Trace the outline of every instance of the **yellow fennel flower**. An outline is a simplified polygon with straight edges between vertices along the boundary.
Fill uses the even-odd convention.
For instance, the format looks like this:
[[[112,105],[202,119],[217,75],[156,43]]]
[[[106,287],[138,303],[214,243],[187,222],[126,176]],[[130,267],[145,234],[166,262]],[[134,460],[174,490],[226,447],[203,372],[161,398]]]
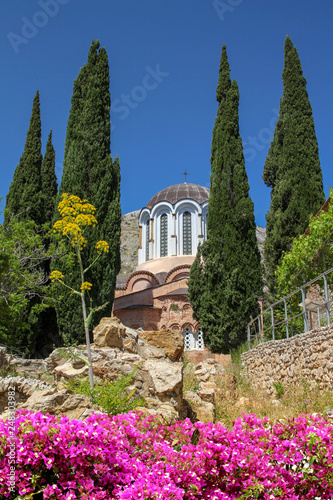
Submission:
[[[59,281],[63,279],[64,277],[64,275],[59,271],[55,270],[51,272],[50,277],[52,283],[56,282],[54,281]]]
[[[82,284],[80,288],[82,293],[86,290],[88,291],[91,290],[92,286],[92,284],[86,281],[83,283]]]
[[[99,253],[108,253],[109,251],[109,246],[107,242],[102,240],[96,243],[95,247]]]

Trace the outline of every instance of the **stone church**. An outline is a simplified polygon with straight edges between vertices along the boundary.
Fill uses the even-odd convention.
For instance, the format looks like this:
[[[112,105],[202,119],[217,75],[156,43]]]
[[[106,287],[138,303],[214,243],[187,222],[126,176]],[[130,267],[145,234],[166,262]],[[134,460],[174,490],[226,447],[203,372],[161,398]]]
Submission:
[[[188,288],[187,283],[191,265],[194,261],[198,245],[206,239],[206,226],[208,206],[209,188],[185,182],[168,187],[154,195],[140,212],[134,212],[123,216],[121,249],[122,261],[122,270],[117,279],[113,313],[125,325],[135,329],[156,330],[167,328],[180,330],[184,337],[186,350],[204,351],[202,332],[198,323],[193,317],[192,309],[187,296]],[[137,245],[136,267],[131,269],[128,249],[132,242],[132,247]]]
[[[224,364],[226,355],[213,355],[204,347],[203,338],[199,323],[193,318],[193,312],[188,299],[188,281],[190,269],[196,254],[198,245],[207,239],[207,220],[209,189],[202,186],[185,182],[167,187],[153,196],[142,210],[123,215],[121,233],[121,271],[117,278],[113,314],[125,325],[132,328],[154,331],[166,328],[180,330],[183,334],[188,357],[196,363],[208,357],[212,357]],[[263,244],[265,237],[265,229],[257,226],[257,238],[260,252],[263,253]]]

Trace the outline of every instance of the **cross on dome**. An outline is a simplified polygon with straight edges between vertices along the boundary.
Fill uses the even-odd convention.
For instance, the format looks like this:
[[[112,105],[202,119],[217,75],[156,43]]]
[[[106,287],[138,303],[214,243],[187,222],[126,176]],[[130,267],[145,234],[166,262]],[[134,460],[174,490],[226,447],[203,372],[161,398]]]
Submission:
[[[185,172],[181,174],[185,176],[185,180],[184,182],[186,185],[186,179],[187,175],[189,175],[191,174],[187,172],[185,168]]]

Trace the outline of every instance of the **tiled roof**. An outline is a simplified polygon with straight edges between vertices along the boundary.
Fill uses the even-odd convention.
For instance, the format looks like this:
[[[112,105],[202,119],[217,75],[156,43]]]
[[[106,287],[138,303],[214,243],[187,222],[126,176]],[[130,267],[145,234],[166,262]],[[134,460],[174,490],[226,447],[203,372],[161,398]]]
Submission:
[[[179,201],[183,199],[190,199],[195,201],[201,205],[203,203],[208,200],[209,196],[209,189],[205,187],[199,185],[193,184],[183,183],[170,186],[164,189],[151,198],[147,205],[150,209],[159,202],[166,201],[173,205]]]

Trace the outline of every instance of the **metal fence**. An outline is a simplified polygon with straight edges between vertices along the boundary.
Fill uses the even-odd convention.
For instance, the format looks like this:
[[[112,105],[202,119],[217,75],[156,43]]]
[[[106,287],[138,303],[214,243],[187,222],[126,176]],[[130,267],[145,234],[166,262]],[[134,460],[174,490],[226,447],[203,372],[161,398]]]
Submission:
[[[328,277],[333,271],[333,267],[305,284],[296,290],[271,305],[247,325],[247,337],[249,350],[254,346],[266,341],[292,337],[297,334],[309,331],[317,327],[331,324],[331,306],[329,282]]]
[[[10,352],[10,354],[21,357],[25,357],[25,355],[24,351],[21,350],[4,344],[0,344],[0,347],[2,347],[6,348],[7,352]]]

